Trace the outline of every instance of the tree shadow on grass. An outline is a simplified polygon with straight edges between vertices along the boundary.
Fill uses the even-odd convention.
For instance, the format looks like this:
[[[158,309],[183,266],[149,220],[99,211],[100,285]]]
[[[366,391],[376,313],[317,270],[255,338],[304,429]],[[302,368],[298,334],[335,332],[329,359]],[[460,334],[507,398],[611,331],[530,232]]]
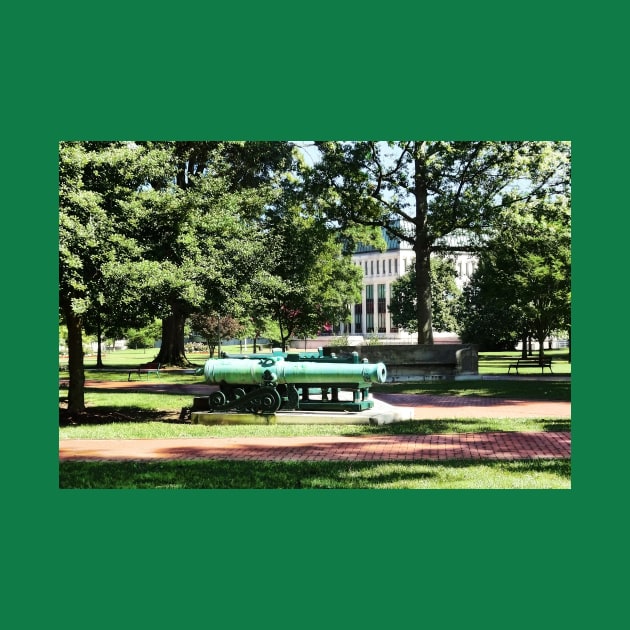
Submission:
[[[540,474],[570,481],[571,465],[569,460],[476,461],[464,460],[453,460],[446,462],[278,462],[209,460],[204,461],[122,462],[65,462],[60,465],[60,488],[157,489],[364,489],[411,488],[440,483],[445,490],[454,476],[460,480],[451,487],[466,488],[463,476],[470,479],[470,489],[484,489],[484,480],[488,477],[488,487],[497,487],[497,476],[502,488],[521,487],[519,480]]]
[[[142,423],[158,421],[167,422],[177,422],[179,419],[179,413],[156,410],[145,409],[136,407],[101,407],[89,408],[80,413],[72,412],[60,405],[59,410],[59,426],[96,425],[120,423]]]

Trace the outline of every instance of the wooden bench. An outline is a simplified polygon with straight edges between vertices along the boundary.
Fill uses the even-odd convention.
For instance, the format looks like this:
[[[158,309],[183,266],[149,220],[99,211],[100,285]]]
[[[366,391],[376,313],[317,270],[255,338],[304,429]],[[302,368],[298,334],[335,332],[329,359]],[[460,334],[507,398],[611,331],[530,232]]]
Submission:
[[[131,374],[138,374],[139,376],[142,374],[147,374],[147,381],[149,378],[149,374],[155,373],[159,378],[159,370],[162,364],[154,362],[150,362],[141,365],[129,371],[128,377],[128,381],[131,381]]]
[[[543,357],[542,359],[536,358],[518,359],[516,363],[510,364],[508,368],[508,375],[513,367],[518,375],[519,368],[541,368],[541,374],[544,373],[544,369],[547,368],[552,372],[551,365],[552,361],[552,357]]]

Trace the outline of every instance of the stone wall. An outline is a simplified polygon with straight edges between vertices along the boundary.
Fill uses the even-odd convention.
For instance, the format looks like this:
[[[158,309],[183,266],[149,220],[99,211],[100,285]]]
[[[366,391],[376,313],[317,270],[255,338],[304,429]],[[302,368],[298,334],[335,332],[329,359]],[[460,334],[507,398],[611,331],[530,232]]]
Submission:
[[[477,347],[469,344],[403,345],[392,345],[379,344],[375,345],[349,346],[324,346],[324,355],[334,354],[341,355],[357,351],[361,359],[367,359],[370,363],[383,362],[388,370],[387,382],[394,382],[418,380],[458,379],[478,375],[478,360]]]

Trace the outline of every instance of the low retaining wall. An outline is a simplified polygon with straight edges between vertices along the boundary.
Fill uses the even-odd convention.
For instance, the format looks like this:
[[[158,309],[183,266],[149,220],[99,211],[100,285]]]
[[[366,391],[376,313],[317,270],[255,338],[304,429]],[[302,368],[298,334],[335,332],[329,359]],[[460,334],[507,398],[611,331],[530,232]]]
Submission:
[[[407,346],[378,344],[379,345],[345,346],[327,346],[323,348],[325,356],[334,353],[340,355],[357,351],[362,359],[367,359],[370,363],[383,362],[387,369],[387,382],[395,382],[421,380],[454,379],[471,377],[478,374],[478,355],[476,346],[467,344],[405,345]]]

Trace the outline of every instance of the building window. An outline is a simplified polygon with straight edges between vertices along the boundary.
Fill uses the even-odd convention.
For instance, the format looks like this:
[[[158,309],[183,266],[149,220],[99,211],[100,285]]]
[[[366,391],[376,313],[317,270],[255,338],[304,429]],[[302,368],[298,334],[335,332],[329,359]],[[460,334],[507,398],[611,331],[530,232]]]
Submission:
[[[397,274],[398,272],[398,259],[394,259],[394,273]]]
[[[388,261],[388,273],[391,274],[392,272],[392,261],[390,258]]]
[[[393,324],[391,310],[389,313],[389,327],[390,333],[398,333],[399,331],[398,327]],[[389,291],[389,299],[391,303],[392,290],[392,287],[390,284]]]
[[[365,316],[366,331],[367,333],[374,332],[374,286],[370,284],[371,285],[366,285],[366,318]]]
[[[354,329],[355,333],[362,333],[362,305],[363,304],[359,303],[354,305]]]
[[[378,300],[377,304],[378,316],[378,332],[382,333],[386,332],[386,284],[378,284]]]

